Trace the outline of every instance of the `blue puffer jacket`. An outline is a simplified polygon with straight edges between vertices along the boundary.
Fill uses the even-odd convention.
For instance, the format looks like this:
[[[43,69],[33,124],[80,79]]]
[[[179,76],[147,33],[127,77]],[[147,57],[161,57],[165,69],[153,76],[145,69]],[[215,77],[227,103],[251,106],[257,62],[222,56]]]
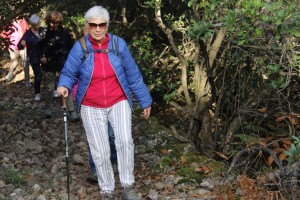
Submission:
[[[152,105],[152,99],[147,87],[144,82],[141,74],[130,52],[126,43],[123,39],[119,37],[118,40],[119,51],[122,58],[122,60],[112,52],[108,52],[108,57],[111,64],[115,72],[119,82],[128,99],[131,109],[133,106],[133,102],[131,96],[133,94],[140,106],[144,109]],[[92,74],[94,70],[94,53],[89,53],[86,59],[82,61],[81,57],[82,58],[84,54],[83,48],[78,40],[71,50],[66,61],[62,70],[59,78],[58,87],[62,86],[66,87],[71,91],[73,87],[79,79],[79,83],[76,95],[76,102],[77,108],[79,111],[84,96],[91,81]],[[92,49],[92,45],[88,38],[89,38],[88,34],[85,36],[87,49]],[[113,35],[109,34],[110,40],[108,46],[109,49],[112,49],[112,36]]]

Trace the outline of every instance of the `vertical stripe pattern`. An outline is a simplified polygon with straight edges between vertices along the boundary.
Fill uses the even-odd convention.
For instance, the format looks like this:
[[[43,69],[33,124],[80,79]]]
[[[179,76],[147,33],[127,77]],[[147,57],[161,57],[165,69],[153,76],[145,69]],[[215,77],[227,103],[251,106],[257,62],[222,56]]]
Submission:
[[[106,192],[113,192],[115,187],[114,175],[110,159],[110,150],[108,132],[108,121],[109,121],[114,131],[118,162],[118,167],[121,184],[123,187],[131,185],[134,183],[134,177],[133,173],[134,167],[134,146],[131,132],[132,116],[130,106],[127,100],[123,100],[107,108],[95,108],[82,105],[81,108],[81,116],[86,133],[92,155],[95,165],[98,178],[98,182],[101,189],[101,193]]]

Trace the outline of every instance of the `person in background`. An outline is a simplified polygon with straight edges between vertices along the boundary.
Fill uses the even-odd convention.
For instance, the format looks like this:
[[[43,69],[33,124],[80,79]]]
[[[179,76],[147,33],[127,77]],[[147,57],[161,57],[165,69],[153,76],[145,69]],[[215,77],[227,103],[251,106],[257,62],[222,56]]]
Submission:
[[[42,55],[41,60],[42,68],[45,72],[45,85],[46,89],[45,96],[45,114],[46,118],[52,118],[52,111],[51,107],[53,102],[53,92],[55,88],[57,78],[67,58],[68,54],[74,43],[73,39],[69,33],[62,25],[63,17],[61,13],[56,11],[48,11],[45,16],[45,22],[48,28],[42,33],[37,45],[40,50]],[[76,122],[80,120],[78,115],[75,109],[73,99],[70,95],[67,100],[67,107],[69,112],[68,119],[72,122]]]
[[[89,53],[83,62],[81,58],[85,54],[79,41],[74,45],[62,70],[59,79],[57,91],[64,98],[69,97],[69,92],[77,82],[79,80],[76,98],[76,104],[80,112],[93,159],[95,163],[101,199],[105,200],[114,198],[115,181],[112,166],[110,159],[110,151],[108,131],[108,122],[110,122],[115,135],[115,143],[117,152],[118,168],[120,181],[123,188],[123,199],[132,200],[141,200],[134,186],[135,180],[134,173],[134,145],[131,131],[132,121],[132,111],[133,103],[131,95],[132,93],[143,110],[144,117],[147,119],[150,115],[152,99],[148,89],[144,82],[141,74],[130,52],[126,43],[122,38],[118,37],[118,47],[121,56],[117,56],[111,51],[107,51],[107,49],[112,49],[112,37],[117,37],[108,33],[109,18],[109,14],[107,10],[101,6],[95,6],[86,11],[85,18],[88,28],[88,33],[85,37],[87,49],[96,50],[105,50],[93,53]]]
[[[44,30],[40,25],[40,17],[35,14],[32,14],[29,19],[30,29],[27,30],[24,34],[20,40],[18,44],[18,49],[22,49],[26,48],[27,50],[28,61],[32,68],[34,73],[34,85],[35,95],[34,100],[36,101],[40,101],[41,99],[40,88],[41,86],[42,74],[40,66],[40,61],[41,53],[37,47],[36,45],[38,41],[39,37],[39,36],[43,31]]]
[[[27,57],[26,54],[26,49],[19,49],[17,45],[21,38],[28,28],[28,24],[26,20],[23,18],[16,20],[13,21],[12,25],[10,25],[12,28],[12,32],[10,31],[2,33],[2,36],[7,37],[9,37],[10,41],[11,44],[10,44],[8,49],[11,61],[9,71],[5,78],[6,81],[9,82],[14,78],[14,72],[19,63],[19,59],[21,58],[21,61],[24,68],[25,80],[25,85],[26,87],[30,87],[31,85],[29,81],[29,66],[26,62]]]

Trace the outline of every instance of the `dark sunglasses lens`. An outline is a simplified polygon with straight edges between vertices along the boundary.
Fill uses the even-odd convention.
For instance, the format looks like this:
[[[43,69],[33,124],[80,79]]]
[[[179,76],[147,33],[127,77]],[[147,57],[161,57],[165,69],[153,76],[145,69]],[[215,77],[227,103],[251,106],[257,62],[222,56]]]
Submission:
[[[108,23],[102,23],[100,24],[99,25],[100,28],[105,28],[107,24]]]
[[[102,23],[98,24],[94,23],[89,23],[89,26],[94,29],[96,29],[99,25],[99,28],[105,28],[107,23]]]
[[[97,28],[97,24],[93,23],[89,23],[89,26],[92,28]]]

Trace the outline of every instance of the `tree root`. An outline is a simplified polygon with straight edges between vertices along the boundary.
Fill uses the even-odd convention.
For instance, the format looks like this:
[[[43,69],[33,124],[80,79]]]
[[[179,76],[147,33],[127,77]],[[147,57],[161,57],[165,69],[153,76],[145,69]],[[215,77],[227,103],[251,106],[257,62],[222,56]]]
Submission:
[[[290,165],[284,166],[281,161],[274,152],[270,149],[263,146],[254,146],[246,149],[241,150],[233,159],[225,177],[229,177],[230,173],[234,171],[234,169],[244,169],[243,166],[247,166],[244,164],[250,163],[251,156],[247,156],[245,159],[241,159],[243,155],[252,155],[260,151],[265,152],[272,156],[276,165],[278,166],[278,170],[275,172],[269,173],[268,178],[271,180],[274,180],[270,183],[266,183],[264,182],[260,183],[267,187],[272,188],[277,188],[279,192],[283,193],[285,197],[289,197],[288,199],[294,200],[299,199],[299,189],[300,164],[300,160]],[[264,177],[257,177],[257,183],[259,183],[259,179]],[[273,191],[272,189],[270,190],[264,190],[267,192]],[[258,171],[261,169],[256,169],[254,170]],[[270,179],[270,177],[274,177],[272,178]]]
[[[280,172],[280,173],[282,176],[286,176],[286,172],[284,167],[283,167],[282,163],[276,155],[272,150],[262,146],[255,146],[245,149],[241,150],[234,158],[229,168],[227,173],[230,173],[236,166],[237,165],[241,163],[237,163],[242,155],[256,152],[257,151],[263,151],[268,153],[273,157],[274,161],[279,168]]]
[[[186,137],[188,136],[184,137],[185,135],[182,133],[178,133],[178,132],[174,126],[172,124],[170,127],[173,134],[175,138],[182,142],[191,142],[190,139],[189,139]]]

